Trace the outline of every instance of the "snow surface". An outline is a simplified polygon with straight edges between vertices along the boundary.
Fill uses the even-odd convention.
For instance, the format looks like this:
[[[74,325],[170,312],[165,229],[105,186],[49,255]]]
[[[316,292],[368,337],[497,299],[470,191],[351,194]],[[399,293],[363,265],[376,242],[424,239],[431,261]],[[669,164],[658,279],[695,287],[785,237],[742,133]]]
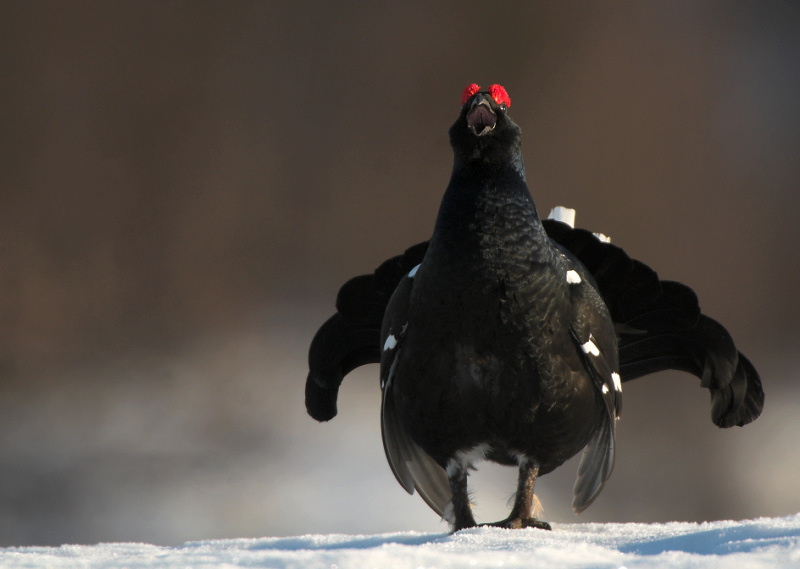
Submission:
[[[239,539],[191,542],[175,548],[132,543],[5,548],[0,549],[0,568],[64,568],[217,567],[223,568],[246,567],[324,569],[370,568],[487,568],[491,567],[614,568],[670,567],[675,568],[800,568],[800,519],[799,515],[734,522],[643,524],[553,524],[553,531],[482,528],[461,531],[456,534],[407,532],[372,535],[312,535],[282,538]]]

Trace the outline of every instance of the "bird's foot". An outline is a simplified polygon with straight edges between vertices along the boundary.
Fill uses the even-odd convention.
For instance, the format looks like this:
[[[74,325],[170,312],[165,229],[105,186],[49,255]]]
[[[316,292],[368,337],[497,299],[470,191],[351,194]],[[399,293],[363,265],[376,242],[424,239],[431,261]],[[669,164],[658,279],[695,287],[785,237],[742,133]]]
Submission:
[[[535,518],[529,518],[517,516],[507,518],[498,522],[483,524],[480,526],[498,527],[507,529],[536,528],[546,530],[552,530],[552,529],[549,523]]]

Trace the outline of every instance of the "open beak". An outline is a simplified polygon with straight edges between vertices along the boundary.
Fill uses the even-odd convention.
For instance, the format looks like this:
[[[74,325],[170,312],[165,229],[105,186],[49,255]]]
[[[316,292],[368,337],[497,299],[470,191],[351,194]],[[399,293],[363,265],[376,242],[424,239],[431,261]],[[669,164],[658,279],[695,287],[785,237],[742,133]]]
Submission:
[[[467,114],[466,119],[468,125],[475,135],[482,136],[490,132],[495,128],[497,120],[496,114],[492,109],[487,96],[483,94],[479,94],[473,101]]]

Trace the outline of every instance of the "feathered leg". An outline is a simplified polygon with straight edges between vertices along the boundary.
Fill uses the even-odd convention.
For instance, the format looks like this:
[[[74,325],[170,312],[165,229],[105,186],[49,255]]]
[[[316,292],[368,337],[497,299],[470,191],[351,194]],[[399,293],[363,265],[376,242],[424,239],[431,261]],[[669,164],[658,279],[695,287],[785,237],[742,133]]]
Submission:
[[[551,530],[550,524],[534,518],[539,505],[538,500],[534,494],[534,484],[539,470],[538,465],[534,460],[525,459],[520,462],[518,484],[514,505],[509,517],[504,520],[488,525],[512,529],[517,529],[529,527]]]
[[[468,494],[467,477],[468,479],[468,468],[464,467],[452,467],[448,469],[448,475],[452,496],[452,500],[445,511],[445,518],[450,522],[453,532],[468,528],[475,527],[477,524],[474,518]]]

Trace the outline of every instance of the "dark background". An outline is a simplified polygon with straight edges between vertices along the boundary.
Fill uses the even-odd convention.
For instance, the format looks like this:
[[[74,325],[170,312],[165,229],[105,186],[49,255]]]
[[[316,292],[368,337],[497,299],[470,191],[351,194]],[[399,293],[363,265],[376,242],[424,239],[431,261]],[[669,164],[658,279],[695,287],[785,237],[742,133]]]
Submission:
[[[338,2],[0,2],[0,545],[146,541],[167,544],[193,539],[329,532],[446,531],[418,497],[405,496],[385,462],[379,434],[377,368],[362,370],[345,380],[337,419],[320,426],[305,415],[303,399],[306,348],[317,326],[331,313],[338,285],[428,236],[452,165],[446,130],[457,116],[460,92],[469,83],[502,83],[512,96],[511,115],[522,128],[529,186],[543,214],[559,203],[576,208],[578,225],[602,232],[668,278],[688,283],[698,292],[704,311],[724,323],[761,372],[768,396],[764,416],[746,429],[717,430],[709,420],[708,397],[688,375],[664,374],[627,385],[616,471],[597,502],[578,519],[569,510],[575,461],[538,482],[546,518],[557,522],[702,520],[785,515],[800,510],[797,486],[800,389],[800,294],[800,9],[796,2],[755,0],[744,2]],[[476,478],[478,513],[483,522],[502,517],[514,485],[514,471],[486,466]]]

